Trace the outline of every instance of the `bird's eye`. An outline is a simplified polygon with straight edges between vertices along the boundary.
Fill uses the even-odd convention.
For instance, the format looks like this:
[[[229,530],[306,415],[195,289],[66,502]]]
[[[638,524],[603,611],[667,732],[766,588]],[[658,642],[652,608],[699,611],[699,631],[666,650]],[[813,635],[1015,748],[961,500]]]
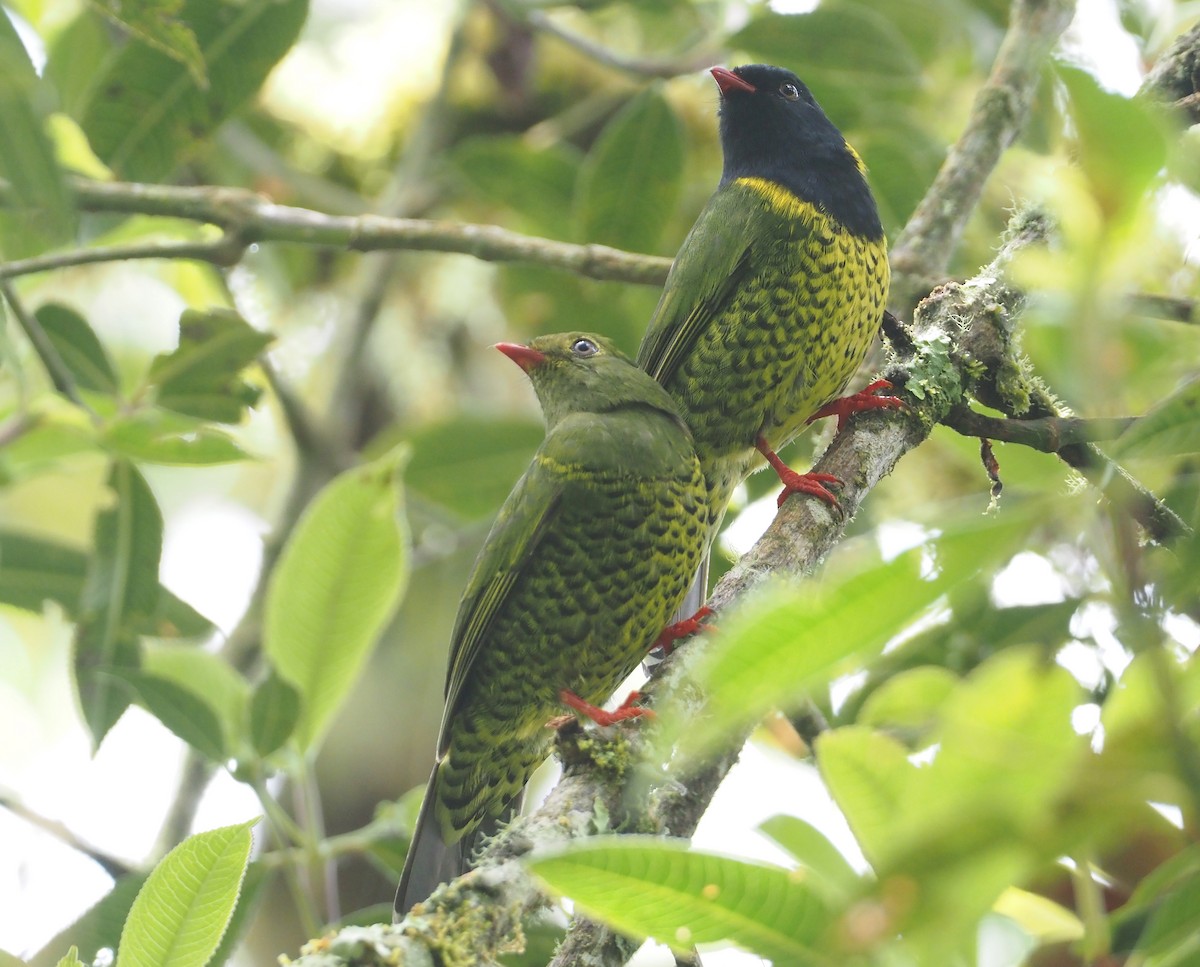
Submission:
[[[585,338],[579,338],[571,345],[571,350],[577,357],[589,357],[598,353],[598,348],[596,344],[590,340]]]
[[[796,85],[790,82],[785,82],[779,87],[779,92],[781,96],[788,100],[797,100],[799,97],[799,91]]]

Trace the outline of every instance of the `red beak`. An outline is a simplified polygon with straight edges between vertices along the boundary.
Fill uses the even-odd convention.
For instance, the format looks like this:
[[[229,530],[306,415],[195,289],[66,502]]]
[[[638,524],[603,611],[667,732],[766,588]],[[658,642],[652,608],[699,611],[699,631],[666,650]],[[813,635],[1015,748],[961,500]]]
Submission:
[[[545,362],[546,356],[541,352],[519,344],[500,342],[494,347],[512,360],[523,370],[527,372]]]
[[[726,96],[735,91],[747,93],[756,93],[757,89],[751,84],[728,69],[719,66],[711,69],[711,73],[720,89],[722,97]]]

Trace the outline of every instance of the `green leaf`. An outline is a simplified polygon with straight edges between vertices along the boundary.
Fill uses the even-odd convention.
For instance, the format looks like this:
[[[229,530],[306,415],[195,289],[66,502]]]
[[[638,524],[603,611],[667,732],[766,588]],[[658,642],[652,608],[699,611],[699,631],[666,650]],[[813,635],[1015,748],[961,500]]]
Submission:
[[[103,444],[119,455],[145,463],[182,466],[210,466],[253,459],[228,434],[200,420],[155,408],[145,408],[121,416],[108,424],[102,438]]]
[[[891,840],[893,824],[915,770],[907,758],[908,752],[899,742],[884,734],[864,727],[850,726],[823,733],[817,739],[816,747],[818,768],[833,798],[843,813],[865,856],[875,866],[887,853]]]
[[[426,427],[411,437],[412,457],[405,474],[406,485],[414,492],[470,520],[494,514],[526,467],[545,433],[539,424],[523,420],[491,420],[464,417]]]
[[[0,602],[36,613],[42,613],[46,601],[54,601],[74,620],[78,617],[88,564],[88,555],[78,549],[44,538],[12,532],[0,531]],[[209,634],[213,628],[212,622],[160,584],[158,592],[158,607],[152,620],[134,622],[136,632],[161,637],[198,637]]]
[[[107,16],[127,29],[136,37],[184,66],[188,71],[196,87],[202,90],[209,88],[203,57],[196,36],[190,27],[178,18],[183,6],[183,0],[90,0],[93,4]]]
[[[306,510],[287,543],[269,583],[265,607],[264,648],[277,672],[299,690],[303,706],[296,737],[302,749],[312,749],[319,741],[394,610],[408,577],[407,532],[403,519],[399,477],[406,453],[398,449],[371,463],[343,473],[321,491]]]
[[[1148,957],[1160,956],[1165,958],[1174,951],[1178,951],[1190,942],[1193,949],[1200,934],[1200,875],[1194,875],[1178,884],[1174,889],[1165,895],[1160,905],[1154,911],[1136,945],[1136,952]]]
[[[1166,161],[1166,140],[1162,125],[1145,103],[1104,90],[1092,75],[1079,68],[1060,63],[1056,67],[1070,97],[1071,113],[1078,141],[1077,159],[1092,186],[1092,190],[1106,215],[1111,218],[1119,218],[1135,208]]]
[[[250,707],[250,738],[254,749],[260,757],[264,758],[281,748],[292,735],[299,720],[301,708],[300,695],[294,687],[273,672],[255,689]]]
[[[77,947],[72,946],[68,951],[57,963],[56,967],[86,967],[79,958]]]
[[[119,388],[116,371],[105,349],[85,319],[71,308],[57,303],[47,303],[36,309],[36,318],[80,388],[115,395]]]
[[[824,102],[840,92],[853,91],[858,98],[868,91],[871,97],[894,99],[915,90],[921,79],[921,61],[897,26],[865,4],[844,2],[835,4],[823,4],[810,13],[794,14],[767,13],[754,18],[727,40],[727,46],[751,53],[755,58],[795,70]],[[861,56],[864,49],[872,52],[870,57]]]
[[[74,230],[74,202],[56,159],[44,126],[48,100],[47,93],[10,19],[0,6],[0,132],[0,177],[8,181],[19,208],[16,212],[5,212],[0,220],[0,251],[9,259],[33,254],[70,237]]]
[[[812,884],[831,903],[843,901],[861,887],[863,878],[855,871],[846,858],[829,840],[826,836],[809,823],[797,817],[780,814],[767,819],[758,828],[794,857],[799,863],[813,873]]]
[[[236,905],[217,949],[209,960],[209,964],[213,967],[229,964],[237,946],[249,928],[257,911],[267,893],[267,888],[270,884],[272,871],[267,868],[259,861],[251,861],[241,886]]]
[[[140,873],[128,873],[118,879],[106,895],[47,943],[30,961],[30,967],[56,967],[63,949],[69,945],[78,949],[82,960],[90,964],[95,961],[97,953],[103,949],[116,950],[122,930],[130,909],[148,874]]]
[[[1085,932],[1083,923],[1075,913],[1045,896],[1010,886],[1001,895],[993,906],[994,911],[1013,920],[1030,936],[1042,944],[1071,942],[1083,939]]]
[[[610,924],[617,930],[640,937],[651,937],[678,950],[689,950],[693,945],[730,941],[777,962],[795,965],[824,962],[814,954],[813,946],[828,927],[828,910],[802,876],[779,868],[692,851],[684,843],[648,837],[596,837],[555,854],[542,855],[528,863],[531,870],[557,892],[570,897],[579,909]]]
[[[251,828],[258,819],[193,835],[169,852],[150,875],[134,903],[121,936],[117,962],[120,967],[204,967],[216,949],[232,915],[246,870],[252,843]]]
[[[915,729],[924,729],[936,717],[940,708],[959,683],[958,677],[945,668],[934,666],[923,666],[899,673],[885,682],[867,698],[857,717],[857,723],[870,726]]]
[[[228,751],[229,740],[241,733],[250,696],[250,687],[244,678],[224,659],[218,655],[196,647],[172,644],[150,643],[145,649],[141,665],[143,671],[159,679],[166,680],[187,691],[219,720],[222,744]]]
[[[72,617],[76,616],[89,560],[83,552],[47,539],[11,532],[0,532],[0,601],[35,613],[41,613],[47,600],[57,603]]]
[[[80,599],[79,622],[76,632],[74,662],[77,689],[84,716],[97,745],[128,705],[128,696],[107,673],[137,670],[139,659],[137,630],[156,620],[160,606],[158,571],[162,540],[162,516],[152,492],[133,464],[118,460],[113,463],[107,485],[114,498],[114,505],[96,516],[93,546]]]
[[[240,377],[241,371],[254,362],[273,337],[254,329],[235,313],[225,309],[212,309],[204,312],[188,309],[180,317],[180,345],[173,352],[157,356],[153,361],[147,378],[150,385],[156,388],[156,401],[161,406],[192,417],[226,423],[237,423],[258,399],[260,390]]]
[[[1134,457],[1163,457],[1199,453],[1200,449],[1200,379],[1192,379],[1170,394],[1125,431],[1112,446],[1113,455],[1119,458]]]
[[[79,97],[71,106],[97,156],[120,177],[132,181],[159,181],[165,179],[184,159],[206,143],[215,129],[257,92],[271,70],[297,39],[308,10],[308,0],[186,0],[177,22],[194,34],[211,83],[202,91],[186,65],[136,38],[99,63],[89,85],[74,85]],[[71,65],[58,65],[58,71],[71,72]]]
[[[654,252],[679,199],[682,184],[684,145],[682,127],[675,113],[656,87],[650,87],[633,98],[604,128],[581,167],[576,193],[576,207],[580,236],[588,241],[641,252]]]
[[[492,203],[512,208],[530,220],[530,224],[545,234],[563,236],[570,232],[569,214],[580,163],[578,150],[559,142],[536,147],[523,138],[512,136],[478,136],[465,139],[454,148],[450,157],[457,170],[476,192]]]
[[[171,731],[202,755],[214,762],[222,762],[229,757],[225,735],[221,723],[212,707],[191,690],[163,677],[129,670],[121,670],[114,673],[116,678],[130,687],[141,705]]]
[[[846,670],[844,663],[852,657],[864,659],[878,653],[888,641],[946,590],[943,581],[921,579],[922,550],[916,548],[891,561],[821,585],[774,585],[721,621],[721,631],[694,666],[694,677],[707,696],[706,715],[698,721],[678,707],[661,709],[663,748],[678,744],[683,754],[697,756],[727,740],[730,733],[746,729],[773,707],[790,708]]]

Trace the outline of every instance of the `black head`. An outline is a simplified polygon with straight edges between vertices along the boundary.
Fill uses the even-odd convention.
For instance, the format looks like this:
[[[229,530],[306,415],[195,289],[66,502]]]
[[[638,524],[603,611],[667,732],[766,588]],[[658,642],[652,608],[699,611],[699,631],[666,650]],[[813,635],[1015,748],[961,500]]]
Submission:
[[[728,69],[716,66],[711,72],[720,90],[720,132],[724,161],[722,183],[741,177],[760,177],[777,183],[828,212],[856,233],[877,237],[883,234],[861,161],[801,80],[791,71],[771,65],[754,64]]]

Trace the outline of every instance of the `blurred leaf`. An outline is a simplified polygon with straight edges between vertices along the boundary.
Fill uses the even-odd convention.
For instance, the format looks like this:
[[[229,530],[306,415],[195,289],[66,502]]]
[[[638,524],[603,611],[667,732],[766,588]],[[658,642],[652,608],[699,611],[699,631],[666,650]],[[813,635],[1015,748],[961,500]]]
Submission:
[[[1149,964],[1170,964],[1181,963],[1176,959],[1182,951],[1190,950],[1192,958],[1200,951],[1200,875],[1193,875],[1179,883],[1169,892],[1164,895],[1151,916],[1144,931],[1138,939],[1135,950],[1147,958]],[[1161,962],[1151,958],[1162,958]]]
[[[115,951],[129,910],[149,874],[134,872],[120,877],[105,896],[47,943],[30,961],[30,967],[54,967],[67,945],[78,948],[81,959],[90,964],[95,962],[99,951],[103,949]]]
[[[154,408],[143,408],[116,419],[108,424],[102,438],[104,445],[122,456],[145,463],[182,466],[209,466],[254,459],[227,434],[197,419]]]
[[[13,532],[0,531],[0,603],[12,605],[34,613],[41,613],[47,600],[56,602],[72,620],[78,616],[89,556],[82,551],[45,538]],[[164,637],[197,637],[210,633],[212,622],[165,587],[160,586],[158,592],[159,606],[152,621],[134,624],[139,632]]]
[[[302,700],[301,720],[295,736],[303,751],[317,745],[398,603],[407,580],[408,565],[407,532],[403,517],[400,475],[407,451],[397,449],[373,462],[347,471],[328,484],[312,501],[289,538],[267,587],[263,647],[278,673],[297,688]]]
[[[861,885],[862,879],[846,858],[826,836],[809,823],[797,817],[781,814],[768,819],[759,826],[759,831],[768,836],[789,853],[804,867],[815,875],[808,881],[830,903],[844,901]]]
[[[1094,193],[1109,218],[1118,218],[1136,207],[1153,179],[1166,162],[1166,142],[1163,128],[1147,104],[1104,90],[1092,75],[1079,68],[1059,62],[1057,70],[1067,89],[1071,104],[1071,114],[1078,140],[1077,161],[1089,179]]]
[[[1003,892],[992,908],[995,912],[1008,917],[1020,925],[1025,932],[1042,944],[1050,944],[1081,940],[1084,935],[1084,926],[1078,916],[1072,911],[1044,896],[1011,886]]]
[[[68,951],[58,962],[57,967],[85,967],[84,963],[79,959],[77,947],[72,946]],[[24,965],[24,961],[13,958],[17,963]]]
[[[96,7],[113,20],[125,27],[136,37],[186,67],[195,85],[202,90],[207,89],[208,83],[204,61],[195,35],[189,26],[178,18],[185,0],[90,0]]]
[[[250,707],[250,739],[256,753],[263,759],[281,748],[293,733],[300,716],[301,706],[300,696],[296,689],[286,681],[273,672],[255,688]]]
[[[532,228],[550,236],[567,237],[570,233],[571,201],[580,166],[578,150],[561,142],[534,148],[526,139],[512,136],[477,137],[466,138],[456,146],[451,155],[452,162],[474,190],[494,204],[510,207],[528,219]]]
[[[254,405],[262,391],[240,377],[241,371],[253,363],[274,337],[254,329],[233,311],[214,308],[204,312],[188,309],[183,312],[180,321],[180,340],[178,348],[170,353],[158,355],[152,362],[147,379],[156,389],[156,402],[165,408],[200,419],[232,424],[242,420],[247,408]]]
[[[46,92],[10,19],[0,6],[0,132],[0,176],[8,181],[17,204],[16,212],[4,212],[0,224],[0,251],[9,259],[31,255],[70,237],[74,230],[74,202],[62,175],[44,126],[47,113]]]
[[[706,695],[706,715],[699,720],[680,709],[662,708],[661,747],[678,744],[683,755],[699,756],[740,729],[745,729],[773,707],[792,708],[805,696],[845,672],[848,659],[866,660],[878,653],[888,640],[946,591],[945,581],[920,579],[922,550],[916,549],[885,563],[815,585],[778,584],[755,596],[727,618],[721,616],[721,631],[694,666],[694,678]]]
[[[676,208],[682,185],[684,146],[682,126],[668,102],[662,96],[657,87],[649,87],[631,100],[603,129],[580,170],[576,193],[576,209],[581,239],[638,252],[655,252],[664,228]]]
[[[202,755],[215,763],[223,762],[229,755],[224,731],[214,709],[193,691],[163,677],[123,669],[114,672],[116,678],[130,687],[141,705],[173,733]]]
[[[1200,453],[1200,379],[1192,379],[1173,392],[1126,430],[1110,448],[1114,456],[1120,458],[1137,456],[1142,457],[1160,457]]]
[[[308,0],[186,0],[178,21],[195,34],[210,83],[207,90],[201,90],[185,65],[145,43],[135,40],[101,62],[90,86],[73,109],[97,156],[120,177],[132,181],[158,181],[169,175],[186,156],[205,143],[215,129],[257,92],[270,71],[296,40],[308,11]]]
[[[907,760],[907,750],[898,742],[882,733],[864,727],[850,726],[826,732],[819,736],[816,743],[817,763],[822,777],[847,821],[867,859],[874,865],[886,856],[892,833],[892,827],[915,768]]]
[[[866,699],[856,719],[859,724],[885,728],[924,729],[935,719],[940,708],[959,683],[958,677],[947,669],[935,666],[924,666],[905,671],[888,679]]]
[[[545,433],[539,424],[523,420],[493,420],[464,416],[450,421],[426,425],[410,438],[412,457],[405,474],[406,485],[428,499],[470,520],[494,514],[527,466]]]
[[[825,89],[866,92],[872,97],[891,99],[904,96],[921,82],[921,63],[912,47],[894,23],[862,3],[840,2],[835,4],[823,4],[810,13],[794,14],[766,13],[750,20],[748,24],[728,38],[727,47],[748,52],[758,59],[796,71],[822,100]],[[862,56],[869,49],[871,56]]]
[[[97,746],[130,702],[127,696],[107,673],[138,669],[139,654],[136,630],[155,620],[160,606],[158,572],[162,541],[163,518],[153,494],[139,472],[126,461],[114,461],[107,484],[114,497],[114,506],[97,514],[94,529],[94,542],[80,599],[80,617],[76,632],[74,658],[76,686],[85,718]]]
[[[0,532],[0,601],[36,613],[41,613],[47,600],[57,602],[71,618],[77,614],[88,563],[87,555],[81,551],[47,539],[11,532]]]
[[[648,837],[600,837],[578,842],[560,853],[539,855],[527,865],[557,892],[570,897],[577,908],[625,933],[654,939],[687,952],[693,945],[730,941],[777,962],[796,965],[825,962],[812,948],[828,927],[828,913],[822,901],[803,879],[784,869],[691,851],[685,843]]]
[[[188,692],[215,715],[220,724],[220,744],[224,747],[226,756],[232,755],[231,740],[242,732],[251,688],[237,670],[219,655],[196,647],[153,643],[146,647],[141,664],[142,670],[158,679],[168,681]]]
[[[204,967],[216,949],[232,915],[246,870],[252,843],[251,829],[257,819],[191,836],[168,853],[150,875],[134,903],[120,938],[119,953],[121,967]]]
[[[35,316],[80,388],[115,396],[119,388],[117,375],[108,354],[85,319],[71,308],[57,303],[46,303],[37,309]]]

